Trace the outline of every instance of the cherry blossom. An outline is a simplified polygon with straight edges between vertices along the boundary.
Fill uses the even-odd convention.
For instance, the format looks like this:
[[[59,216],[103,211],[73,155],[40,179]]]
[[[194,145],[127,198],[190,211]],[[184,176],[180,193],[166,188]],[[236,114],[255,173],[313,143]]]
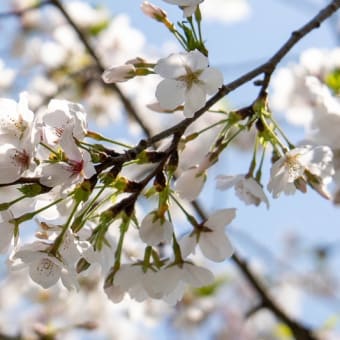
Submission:
[[[43,141],[51,145],[55,145],[59,143],[64,131],[68,127],[72,127],[72,136],[80,141],[86,136],[87,126],[86,114],[83,108],[80,104],[75,103],[64,100],[54,99],[49,102],[46,112],[40,112],[37,120],[41,128]]]
[[[283,192],[287,195],[291,195],[295,193],[296,187],[294,182],[299,178],[304,177],[305,171],[309,171],[312,174],[320,178],[321,182],[327,182],[334,173],[332,161],[333,159],[333,154],[330,148],[326,146],[318,146],[304,145],[306,146],[299,147],[289,151],[274,163],[271,169],[271,176],[270,181],[268,184],[268,189],[276,199]]]
[[[13,138],[15,141],[19,141],[26,137],[31,124],[32,124],[34,116],[32,111],[28,108],[28,102],[27,93],[21,93],[20,98],[18,103],[13,100],[4,98],[0,98],[0,141],[3,143],[13,142]]]
[[[32,280],[44,288],[48,288],[56,284],[61,279],[66,288],[71,289],[78,286],[76,279],[76,273],[74,269],[62,262],[53,255],[48,253],[48,245],[41,242],[37,242],[30,244],[26,244],[16,251],[12,258],[12,267],[17,267],[28,266],[30,276]]]
[[[60,144],[67,158],[65,162],[49,163],[43,164],[41,167],[41,175],[40,182],[45,185],[51,187],[62,184],[63,186],[67,186],[81,182],[83,179],[87,179],[93,176],[96,172],[89,153],[85,150],[80,150],[75,143],[72,132],[72,126],[64,129]]]
[[[200,51],[196,50],[185,53],[172,54],[165,58],[159,60],[155,66],[154,71],[165,79],[160,82],[156,90],[156,96],[162,108],[168,110],[173,110],[184,102],[184,116],[188,118],[192,117],[196,111],[204,106],[206,100],[206,96],[215,94],[219,88],[223,83],[223,78],[222,74],[219,70],[209,67],[208,58],[204,56]]]
[[[233,255],[233,248],[223,229],[236,217],[236,209],[231,209],[225,209],[219,210],[214,213],[204,222],[196,227],[193,232],[183,237],[180,241],[182,253],[185,257],[194,252],[197,243],[198,244],[204,256],[213,261],[221,262]]]

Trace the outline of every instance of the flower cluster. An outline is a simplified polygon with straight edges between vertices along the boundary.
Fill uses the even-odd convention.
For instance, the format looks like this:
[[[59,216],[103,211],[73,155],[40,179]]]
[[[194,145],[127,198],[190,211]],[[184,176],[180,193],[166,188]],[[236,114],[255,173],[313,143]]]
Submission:
[[[234,188],[236,196],[248,205],[270,207],[264,187],[276,199],[282,194],[291,195],[297,191],[306,192],[308,184],[325,198],[331,198],[326,187],[332,178],[339,180],[340,147],[337,130],[340,112],[339,93],[339,50],[333,52],[326,67],[325,55],[312,51],[312,58],[303,55],[301,65],[285,70],[290,83],[281,99],[281,110],[290,102],[310,111],[310,129],[307,140],[295,146],[284,133],[271,112],[271,106],[280,101],[267,93],[267,69],[259,94],[250,105],[232,110],[219,100],[231,89],[223,84],[223,73],[210,65],[201,25],[203,8],[211,9],[213,0],[163,0],[167,3],[179,6],[184,15],[183,22],[172,23],[164,10],[144,1],[141,11],[165,26],[183,49],[161,57],[155,53],[138,57],[145,46],[144,36],[130,26],[125,15],[110,19],[106,10],[71,1],[64,6],[72,16],[51,16],[51,38],[31,41],[30,62],[45,65],[46,77],[35,80],[30,86],[35,94],[29,97],[40,109],[30,110],[27,93],[22,93],[18,101],[0,98],[0,226],[1,230],[0,253],[10,253],[8,262],[12,271],[26,268],[31,280],[45,289],[62,286],[71,291],[80,289],[84,278],[98,280],[110,300],[120,302],[127,296],[139,302],[149,299],[165,301],[173,305],[182,299],[188,286],[213,290],[218,284],[208,261],[222,262],[233,256],[234,248],[226,233],[225,227],[231,224],[236,216],[236,209],[224,207],[204,217],[196,202],[208,179],[208,173],[241,134],[249,135],[254,146],[248,169],[236,175],[225,174],[216,176],[216,186],[220,191]],[[145,131],[155,131],[133,146],[87,129],[87,111],[95,115],[110,111],[111,119],[123,109],[123,103],[127,112],[137,119]],[[56,98],[61,89],[73,82],[77,84],[74,95],[82,104],[60,99],[51,99],[46,107],[39,105],[45,97]],[[134,104],[143,108],[154,99],[148,108],[168,115],[150,114],[151,129],[135,111]],[[4,67],[0,59],[0,72],[4,77],[0,87],[7,88],[12,82],[12,71]],[[27,240],[22,226],[33,219],[38,227],[34,236]],[[25,21],[27,12],[22,14],[22,24],[32,30],[40,26],[37,19]],[[247,11],[245,1],[228,1],[229,6]],[[79,33],[92,39],[89,44],[82,44]],[[271,170],[266,172],[266,156],[270,153]],[[67,83],[60,86],[59,80],[69,74]],[[209,14],[220,19],[224,12]],[[78,36],[73,29],[76,24],[79,28]],[[227,6],[219,0],[214,3]]]

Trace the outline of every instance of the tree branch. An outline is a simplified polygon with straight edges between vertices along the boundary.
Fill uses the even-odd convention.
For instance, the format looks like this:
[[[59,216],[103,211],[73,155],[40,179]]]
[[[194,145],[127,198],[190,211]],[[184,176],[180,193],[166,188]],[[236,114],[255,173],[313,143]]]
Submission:
[[[141,127],[148,138],[143,147],[150,146],[166,137],[175,134],[180,131],[184,131],[191,123],[197,119],[213,105],[227,94],[261,74],[264,73],[264,78],[261,83],[261,92],[266,91],[270,81],[271,76],[277,66],[284,57],[292,48],[296,43],[314,29],[319,27],[321,23],[333,14],[340,6],[340,0],[334,0],[322,10],[312,19],[298,30],[293,32],[291,36],[273,56],[266,62],[241,76],[230,83],[223,86],[216,95],[209,99],[204,107],[196,112],[193,118],[186,119],[170,128],[156,135],[152,136],[151,130],[141,119],[138,113],[127,98],[121,91],[117,85],[113,85],[112,88],[118,95],[124,104],[127,111],[137,122]],[[240,270],[261,299],[263,305],[274,313],[277,318],[281,320],[289,326],[296,339],[301,340],[312,340],[316,339],[310,330],[288,316],[272,299],[266,289],[252,272],[245,260],[241,259],[236,252],[231,259]],[[101,62],[94,50],[83,33],[68,14],[59,0],[51,0],[50,3],[60,10],[64,17],[77,33],[90,55],[92,56],[100,71],[104,71],[105,67]],[[206,217],[203,210],[197,202],[193,202],[193,207],[198,215],[204,220]]]

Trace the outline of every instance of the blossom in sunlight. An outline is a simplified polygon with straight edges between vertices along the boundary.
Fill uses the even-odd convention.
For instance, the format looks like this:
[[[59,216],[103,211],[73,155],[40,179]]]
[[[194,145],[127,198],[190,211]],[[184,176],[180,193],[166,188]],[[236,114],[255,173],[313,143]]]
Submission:
[[[318,177],[322,183],[326,183],[334,173],[333,164],[333,154],[331,149],[327,146],[318,146],[304,145],[306,146],[299,147],[289,151],[282,157],[275,162],[272,166],[270,174],[270,180],[268,184],[268,189],[276,199],[283,192],[287,195],[295,194],[296,189],[296,180],[303,178],[307,180],[305,173],[307,171],[313,175]]]
[[[217,181],[217,189],[222,190],[227,190],[232,187],[234,187],[236,195],[243,201],[248,205],[253,205],[257,206],[264,202],[269,209],[269,202],[262,188],[258,182],[254,178],[243,175],[229,176],[224,175],[220,175],[216,177]]]
[[[43,141],[53,146],[59,142],[67,126],[72,128],[72,134],[74,138],[81,140],[85,137],[87,130],[87,123],[86,114],[83,108],[80,104],[74,103],[66,100],[52,99],[49,103],[46,112],[40,112],[37,119],[40,127]]]
[[[39,136],[38,132],[33,123],[34,116],[32,111],[29,110],[27,100],[27,94],[21,93],[19,103],[9,99],[0,98],[0,179],[0,183],[4,184],[13,182],[21,177],[26,171],[33,170],[36,165],[33,161],[35,151]]]
[[[113,285],[105,288],[114,287],[106,293],[113,294],[113,298],[121,297],[121,291],[125,291],[134,299],[138,301],[143,301],[148,298],[161,299],[170,304],[174,304],[181,299],[184,293],[186,286],[189,285],[196,288],[212,284],[214,280],[213,274],[207,269],[194,264],[185,262],[180,265],[174,265],[164,266],[158,270],[153,269],[143,270],[143,265],[122,265],[115,275]]]
[[[30,167],[34,165],[32,161],[34,145],[33,145],[28,142],[26,145],[10,144],[8,143],[0,145],[0,184],[12,183],[17,180],[28,171],[29,171]]]
[[[17,142],[24,138],[28,131],[33,121],[34,115],[32,111],[28,108],[28,102],[27,93],[24,92],[20,94],[20,98],[18,103],[11,99],[4,98],[0,98],[0,140],[2,143],[11,142],[14,138]]]
[[[163,217],[158,216],[157,210],[145,216],[141,223],[139,231],[142,241],[149,245],[155,246],[162,242],[170,243],[172,238],[173,228],[172,224]]]
[[[225,233],[225,226],[231,223],[231,221],[236,217],[236,209],[232,208],[230,209],[225,209],[219,210],[214,213],[203,223],[196,227],[193,232],[183,237],[180,241],[182,255],[186,258],[189,254],[194,253],[196,245],[198,244],[204,256],[213,261],[221,262],[233,255],[233,248],[228,238]]]
[[[12,257],[11,262],[13,269],[22,267],[23,266],[28,266],[31,279],[45,289],[53,286],[61,279],[66,288],[71,289],[74,287],[78,287],[75,270],[51,254],[48,253],[47,249],[49,245],[41,242],[36,242],[31,244],[26,244],[16,251]]]
[[[67,127],[63,132],[60,144],[67,158],[65,161],[59,162],[54,162],[46,163],[41,166],[41,174],[40,183],[47,186],[52,187],[58,185],[62,185],[66,187],[72,184],[76,184],[82,182],[83,179],[91,178],[96,172],[95,168],[91,160],[90,154],[85,150],[80,149],[75,142],[72,133],[72,127]]]
[[[164,1],[171,4],[178,5],[183,11],[183,15],[184,17],[188,17],[193,15],[197,7],[203,0],[162,0]]]
[[[165,79],[158,84],[156,91],[156,97],[159,102],[161,107],[166,110],[173,110],[184,102],[184,109],[183,113],[185,117],[192,117],[194,113],[205,105],[207,95],[214,95],[223,84],[223,77],[221,72],[214,68],[209,67],[208,60],[200,51],[196,50],[185,53],[172,54],[165,58],[159,60],[155,66],[154,71]]]

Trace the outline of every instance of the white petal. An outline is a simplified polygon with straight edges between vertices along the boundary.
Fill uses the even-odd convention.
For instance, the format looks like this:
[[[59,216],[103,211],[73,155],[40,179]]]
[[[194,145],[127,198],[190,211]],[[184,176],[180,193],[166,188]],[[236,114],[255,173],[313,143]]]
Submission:
[[[181,251],[181,254],[184,259],[188,257],[190,254],[194,254],[196,245],[197,244],[196,239],[196,235],[194,234],[195,235],[186,234],[179,242],[180,247]]]
[[[169,221],[165,220],[163,221],[154,214],[154,212],[147,215],[143,220],[140,227],[139,233],[142,240],[149,245],[155,246],[162,242],[171,242],[173,230],[173,226]]]
[[[52,261],[47,256],[41,257],[36,261],[32,262],[29,267],[29,274],[33,281],[40,285],[45,289],[50,287],[57,283],[60,277],[61,273],[61,268]]]
[[[220,230],[224,228],[224,226],[228,225],[235,218],[236,214],[236,209],[234,208],[230,208],[228,209],[222,209],[217,211],[212,214],[204,224],[207,227],[213,230]]]
[[[165,58],[163,58],[159,60],[154,68],[154,71],[158,74],[164,78],[176,79],[177,78],[181,76],[186,75],[186,70],[185,68],[187,55],[183,53],[180,53],[176,54],[172,54],[169,56]]]
[[[205,182],[206,178],[205,174],[200,174],[198,177],[197,168],[192,168],[183,172],[178,178],[175,183],[175,190],[181,198],[191,201],[195,200],[197,198],[201,191]]]
[[[159,83],[157,87],[155,95],[160,105],[163,109],[170,110],[174,110],[178,106],[183,103],[184,99],[185,87],[185,83],[183,82],[171,79],[165,79]]]
[[[203,88],[197,84],[193,84],[190,89],[189,89],[185,92],[185,96],[184,111],[183,113],[186,118],[190,118],[193,117],[194,113],[205,105],[206,99],[206,94]]]
[[[199,243],[200,248],[203,254],[209,259],[216,262],[221,262],[228,258],[232,256],[234,250],[229,240],[226,235],[222,232],[208,232],[204,233],[201,233]]]
[[[208,66],[208,58],[201,53],[200,51],[196,50],[192,51],[190,51],[187,56],[187,60],[186,63],[187,65],[193,72],[206,69]]]
[[[214,68],[208,68],[206,69],[200,74],[199,79],[203,82],[202,86],[203,86],[207,94],[211,95],[215,94],[218,90],[223,84],[223,77],[222,73],[218,70]]]
[[[232,176],[222,175],[218,175],[216,178],[216,185],[217,189],[222,190],[227,190],[234,186],[239,180],[241,176],[242,175]]]
[[[187,263],[185,263],[182,270],[183,272],[183,278],[187,283],[196,288],[212,284],[214,281],[214,276],[208,269],[191,264]]]

